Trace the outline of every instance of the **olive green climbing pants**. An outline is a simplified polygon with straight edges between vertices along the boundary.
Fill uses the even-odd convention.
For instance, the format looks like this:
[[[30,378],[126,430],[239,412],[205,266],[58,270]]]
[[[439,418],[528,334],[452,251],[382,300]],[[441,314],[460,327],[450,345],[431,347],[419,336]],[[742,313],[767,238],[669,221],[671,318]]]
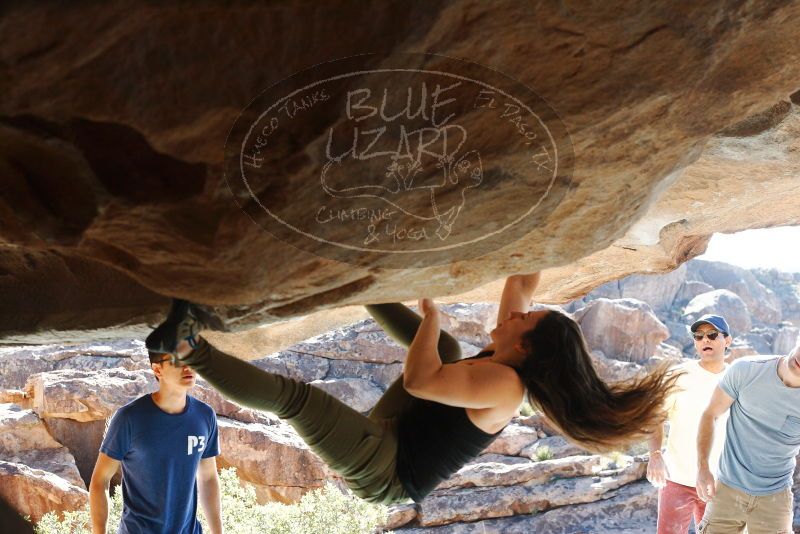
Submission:
[[[277,374],[264,371],[246,362],[217,350],[202,338],[196,349],[183,360],[226,397],[244,406],[274,413],[289,423],[316,454],[340,475],[354,493],[367,501],[386,504],[409,501],[409,497],[398,478],[396,470],[397,440],[397,420],[413,398],[404,390],[401,376],[389,387],[367,417],[318,388]],[[414,339],[421,320],[420,316],[399,302],[365,306],[375,320],[396,342],[407,348]],[[437,348],[444,363],[461,359],[460,347],[453,337],[442,330]]]

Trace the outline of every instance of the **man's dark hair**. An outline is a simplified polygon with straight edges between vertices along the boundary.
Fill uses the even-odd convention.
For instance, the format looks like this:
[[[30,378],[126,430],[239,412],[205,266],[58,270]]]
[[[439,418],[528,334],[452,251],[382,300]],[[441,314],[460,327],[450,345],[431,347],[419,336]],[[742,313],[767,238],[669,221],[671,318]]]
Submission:
[[[159,363],[163,360],[166,355],[167,354],[152,352],[153,351],[148,351],[149,360],[151,364],[155,363]],[[156,374],[156,380],[160,382],[160,380]]]

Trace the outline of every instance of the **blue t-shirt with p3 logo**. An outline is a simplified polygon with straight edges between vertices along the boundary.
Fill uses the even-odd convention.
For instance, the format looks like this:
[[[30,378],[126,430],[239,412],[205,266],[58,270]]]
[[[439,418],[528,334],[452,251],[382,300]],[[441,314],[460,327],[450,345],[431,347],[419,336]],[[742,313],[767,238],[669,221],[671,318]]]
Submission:
[[[754,496],[763,496],[779,492],[792,485],[792,478],[795,466],[795,458],[800,450],[800,388],[787,387],[778,376],[779,356],[738,358],[729,368],[718,386],[733,399],[727,424],[726,439],[719,466],[719,478],[724,484]]]
[[[122,470],[123,512],[118,534],[200,534],[203,530],[196,519],[197,497],[196,475],[200,460],[219,455],[216,415],[210,406],[188,395],[185,410],[178,414],[169,414],[160,409],[148,394],[133,401],[119,409],[111,419],[100,449],[106,455],[121,462]]]

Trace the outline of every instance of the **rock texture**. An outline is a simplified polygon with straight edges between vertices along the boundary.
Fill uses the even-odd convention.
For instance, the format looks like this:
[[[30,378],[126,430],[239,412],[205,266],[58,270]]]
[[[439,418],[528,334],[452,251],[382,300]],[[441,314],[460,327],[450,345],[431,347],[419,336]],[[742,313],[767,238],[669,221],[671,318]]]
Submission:
[[[75,459],[68,449],[53,438],[40,418],[32,410],[24,410],[13,404],[0,404],[0,459],[9,462],[24,464],[32,468],[38,469],[55,474],[69,483],[80,488],[86,489],[76,466]]]
[[[798,90],[800,7],[796,2],[731,5],[718,0],[668,10],[618,1],[579,8],[506,2],[489,4],[462,2],[366,3],[343,8],[292,3],[259,6],[205,4],[201,6],[14,4],[3,12],[0,29],[7,43],[0,56],[0,79],[5,81],[0,109],[0,167],[4,177],[0,195],[0,335],[7,341],[90,338],[142,331],[166,305],[164,294],[218,306],[231,328],[238,329],[349,304],[460,294],[517,271],[554,267],[546,299],[561,303],[628,273],[664,272],[702,251],[710,233],[799,222],[796,184],[798,111],[788,96]],[[247,217],[223,177],[225,139],[240,111],[267,87],[323,60],[355,56],[368,50],[427,51],[471,60],[509,74],[549,103],[567,128],[575,156],[571,178],[529,231],[518,240],[477,260],[454,256],[444,265],[393,270],[368,262],[354,267],[296,249],[269,235]],[[288,212],[306,209],[296,187],[316,164],[312,156],[325,127],[343,120],[342,114],[313,113],[291,138],[272,147],[274,161],[253,187],[256,193],[283,200]],[[484,167],[500,189],[514,187],[516,177],[533,178],[538,167],[523,166],[520,154],[507,154],[508,139],[475,118]],[[509,201],[498,203],[490,192],[481,207],[494,215],[458,219],[464,232],[484,231],[505,214]],[[432,68],[444,61],[441,57],[426,61]],[[511,201],[529,202],[521,193]]]
[[[240,479],[251,484],[254,488],[260,502],[276,501],[285,502],[296,502],[305,493],[313,489],[323,486],[326,481],[332,479],[336,476],[307,446],[288,425],[282,424],[271,425],[249,424],[223,418],[218,418],[221,453],[218,459],[218,467],[235,467]]]
[[[616,360],[632,362],[642,362],[653,356],[658,345],[670,336],[669,330],[656,316],[647,303],[633,299],[624,299],[612,300],[601,298],[590,302],[576,313],[575,317],[584,332],[590,350],[598,350]]]
[[[52,511],[68,511],[80,509],[88,504],[88,492],[84,489],[74,485],[55,474],[43,470],[31,468],[27,465],[0,460],[0,495],[15,509],[31,517],[32,521],[36,522],[46,513]]]
[[[606,457],[591,454],[562,438],[541,413],[515,419],[486,451],[438,487],[421,505],[391,507],[387,527],[399,532],[481,533],[486,532],[638,533],[655,530],[656,491],[642,479],[647,458],[616,453]],[[132,357],[123,356],[130,346],[122,344],[118,354],[106,347],[10,349],[0,355],[0,366],[28,385],[10,383],[5,397],[29,403],[31,410],[12,404],[0,405],[0,492],[7,473],[20,473],[25,482],[14,479],[11,487],[41,496],[16,505],[37,515],[49,509],[60,510],[80,505],[80,488],[95,459],[106,418],[121,405],[151,390],[155,385],[141,353]],[[753,328],[736,336],[736,351],[793,346],[798,330],[784,310],[795,307],[800,278],[775,272],[748,271],[752,278],[722,264],[692,261],[662,284],[656,277],[636,276],[631,287],[649,287],[664,303],[673,294],[671,306],[662,303],[656,310],[629,298],[619,300],[628,285],[628,279],[604,286],[564,308],[580,318],[587,337],[609,332],[605,322],[584,321],[588,311],[605,305],[603,316],[613,316],[619,309],[653,319],[640,325],[641,331],[684,338],[687,285],[715,294],[711,275],[699,281],[700,273],[715,273],[714,279],[730,278],[729,285],[744,284],[752,295],[766,288],[778,297],[781,323],[763,323],[744,305]],[[241,480],[255,488],[259,501],[291,502],[329,480],[342,483],[308,448],[291,428],[273,415],[253,411],[229,401],[200,381],[191,394],[211,405],[218,415],[222,453],[219,465],[236,467]],[[400,372],[404,351],[389,339],[368,319],[252,360],[253,365],[328,387],[333,394],[365,411]],[[478,350],[494,320],[496,305],[460,305],[444,306],[443,322],[467,350]],[[661,343],[637,362],[619,360],[628,349],[616,348],[591,353],[599,374],[609,381],[630,379],[666,358],[680,358],[679,349]],[[624,453],[636,455],[647,449],[639,445]],[[616,320],[632,325],[636,320],[624,315]],[[85,366],[90,370],[70,369],[71,365]],[[49,495],[46,506],[39,497]],[[103,367],[113,361],[118,367]],[[760,286],[748,287],[755,279]]]

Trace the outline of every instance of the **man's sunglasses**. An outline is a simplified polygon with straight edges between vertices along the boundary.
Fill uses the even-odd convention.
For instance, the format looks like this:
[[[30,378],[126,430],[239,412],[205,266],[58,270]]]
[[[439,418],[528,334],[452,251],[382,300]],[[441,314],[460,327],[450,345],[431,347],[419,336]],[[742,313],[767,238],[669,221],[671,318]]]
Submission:
[[[178,358],[173,358],[170,357],[163,359],[153,363],[155,363],[164,364],[162,363],[170,362],[176,367],[184,367],[186,364]]]
[[[709,340],[713,341],[717,339],[721,332],[715,331],[710,331],[705,333],[697,332],[693,333],[693,337],[695,341],[701,341],[704,337],[708,337]],[[725,334],[722,335],[725,336]]]

